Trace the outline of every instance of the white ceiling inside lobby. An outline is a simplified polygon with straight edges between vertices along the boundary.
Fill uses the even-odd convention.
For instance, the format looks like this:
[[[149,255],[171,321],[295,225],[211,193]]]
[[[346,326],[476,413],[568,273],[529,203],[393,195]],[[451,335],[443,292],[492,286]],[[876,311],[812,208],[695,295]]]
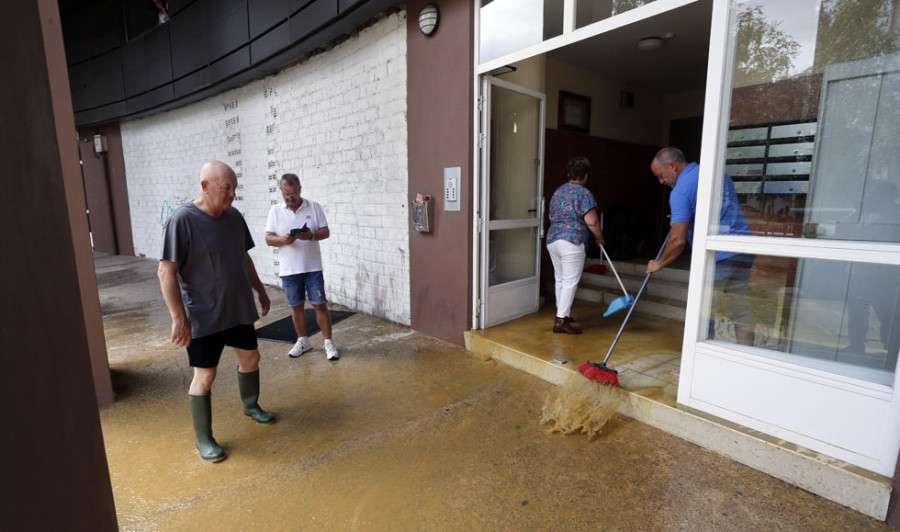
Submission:
[[[623,84],[638,87],[654,87],[665,93],[673,93],[704,88],[706,75],[712,5],[712,0],[700,0],[690,4],[547,53],[548,58],[593,72],[603,77],[618,80]],[[637,42],[646,37],[662,37],[668,34],[673,34],[658,51],[642,52],[637,49]]]

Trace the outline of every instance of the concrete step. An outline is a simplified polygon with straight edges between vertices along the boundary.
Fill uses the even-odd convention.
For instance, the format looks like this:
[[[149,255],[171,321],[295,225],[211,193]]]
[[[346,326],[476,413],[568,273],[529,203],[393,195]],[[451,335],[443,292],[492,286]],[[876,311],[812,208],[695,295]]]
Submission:
[[[677,281],[659,278],[654,274],[649,281],[645,290],[645,294],[680,301],[684,303],[687,299],[688,286],[687,282]],[[612,272],[608,270],[605,274],[596,274],[583,272],[579,287],[599,289],[612,289],[622,295],[621,287]],[[645,276],[638,276],[631,274],[620,273],[621,280],[629,294],[636,295],[644,281]]]
[[[685,317],[685,301],[650,295],[645,293],[637,303],[635,312],[662,318],[684,321]],[[600,304],[607,306],[615,299],[622,296],[621,289],[617,290],[585,286],[581,284],[576,291],[576,299]]]
[[[665,268],[652,276],[634,312],[662,318],[684,321],[688,287],[689,271],[673,268]],[[607,263],[607,271],[603,274],[583,272],[575,297],[579,300],[608,305],[615,299],[624,295],[618,282]],[[632,262],[620,261],[615,263],[619,275],[629,294],[635,297],[645,278],[646,262]],[[598,259],[586,259],[585,267],[600,263]],[[554,292],[554,284],[550,282],[545,288],[549,294]]]
[[[885,520],[892,489],[891,479],[872,474],[840,461],[714,417],[690,410],[680,405],[669,405],[628,390],[628,381],[636,376],[634,371],[619,375],[626,398],[618,409],[619,413],[662,430],[808,491],[854,509],[876,519]],[[561,365],[549,357],[556,351],[537,344],[538,350],[509,345],[508,341],[491,338],[488,331],[468,330],[465,334],[466,348],[482,360],[492,359],[521,370],[558,385],[565,383],[578,369],[572,364]]]
[[[634,312],[663,318],[684,321],[689,277],[689,271],[675,268],[665,268],[652,276]],[[623,294],[620,286],[606,261],[607,271],[603,274],[597,274],[584,272],[576,292],[576,299],[607,305]],[[617,261],[615,266],[624,285],[630,295],[636,296],[645,278],[646,262]],[[587,267],[601,262],[595,259],[587,259],[585,265]]]
[[[643,278],[645,276],[647,261],[614,261],[615,270],[621,275],[631,275]],[[690,270],[676,268],[669,266],[654,274],[652,279],[657,279],[687,283],[689,282]],[[585,263],[585,267],[602,262],[599,259],[586,259]],[[607,266],[608,271],[607,275],[613,276],[611,270],[607,261],[603,261]]]

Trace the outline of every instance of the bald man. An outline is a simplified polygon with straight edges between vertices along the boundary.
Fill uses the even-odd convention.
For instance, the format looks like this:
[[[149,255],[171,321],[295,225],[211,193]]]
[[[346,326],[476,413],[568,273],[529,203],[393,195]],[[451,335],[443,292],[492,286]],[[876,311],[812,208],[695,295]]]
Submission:
[[[660,184],[672,189],[669,200],[671,211],[671,224],[670,237],[662,254],[658,260],[649,260],[646,270],[647,274],[655,273],[678,258],[688,243],[692,242],[698,190],[699,166],[695,162],[688,163],[682,151],[672,146],[660,149],[651,162],[650,169]],[[714,289],[717,297],[713,298],[711,317],[719,313],[726,315],[734,323],[737,343],[745,345],[754,345],[754,324],[749,301],[749,282],[750,270],[755,259],[755,255],[718,251],[716,255]],[[738,198],[731,178],[725,173],[722,186],[722,203],[719,215],[718,234],[752,235],[749,225],[740,208]],[[708,339],[715,339],[715,320],[709,319]]]
[[[201,191],[198,198],[176,210],[166,224],[158,272],[162,293],[172,318],[171,342],[177,346],[186,348],[193,376],[189,391],[189,399],[198,450],[204,461],[219,462],[227,455],[212,436],[210,390],[215,379],[221,354],[226,345],[232,347],[238,360],[238,383],[244,414],[262,424],[274,423],[276,417],[259,406],[259,352],[253,323],[259,318],[253,296],[256,290],[263,315],[267,314],[271,304],[247,250],[255,246],[241,212],[231,206],[237,186],[237,176],[229,166],[219,161],[207,161],[200,170]]]

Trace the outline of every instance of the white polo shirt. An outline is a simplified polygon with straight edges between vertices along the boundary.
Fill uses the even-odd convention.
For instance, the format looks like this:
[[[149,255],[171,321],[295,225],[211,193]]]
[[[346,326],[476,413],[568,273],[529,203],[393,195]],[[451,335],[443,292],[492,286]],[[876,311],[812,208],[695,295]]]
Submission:
[[[312,232],[328,225],[322,207],[316,202],[303,197],[301,206],[295,211],[288,208],[284,201],[279,205],[274,205],[270,208],[265,229],[265,233],[280,236],[288,235],[291,229],[302,228],[305,223]],[[303,273],[319,271],[323,270],[319,241],[313,240],[295,240],[292,244],[279,247],[279,264],[281,277]]]

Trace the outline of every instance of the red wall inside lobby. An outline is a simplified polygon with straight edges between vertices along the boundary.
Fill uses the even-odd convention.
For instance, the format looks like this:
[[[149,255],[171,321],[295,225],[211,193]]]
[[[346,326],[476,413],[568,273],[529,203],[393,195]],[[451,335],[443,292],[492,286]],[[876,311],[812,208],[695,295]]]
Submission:
[[[600,207],[606,210],[626,210],[639,220],[640,226],[634,230],[644,238],[640,255],[653,257],[661,244],[668,226],[665,221],[668,208],[666,190],[658,182],[650,171],[649,164],[660,147],[631,143],[553,129],[547,129],[545,139],[544,194],[548,206],[554,190],[566,182],[566,164],[569,158],[580,154],[590,160],[592,169],[586,186],[592,192]],[[542,287],[553,279],[553,268],[546,249],[542,252]],[[610,239],[611,235],[606,231],[604,237]],[[549,223],[545,220],[545,228]]]

